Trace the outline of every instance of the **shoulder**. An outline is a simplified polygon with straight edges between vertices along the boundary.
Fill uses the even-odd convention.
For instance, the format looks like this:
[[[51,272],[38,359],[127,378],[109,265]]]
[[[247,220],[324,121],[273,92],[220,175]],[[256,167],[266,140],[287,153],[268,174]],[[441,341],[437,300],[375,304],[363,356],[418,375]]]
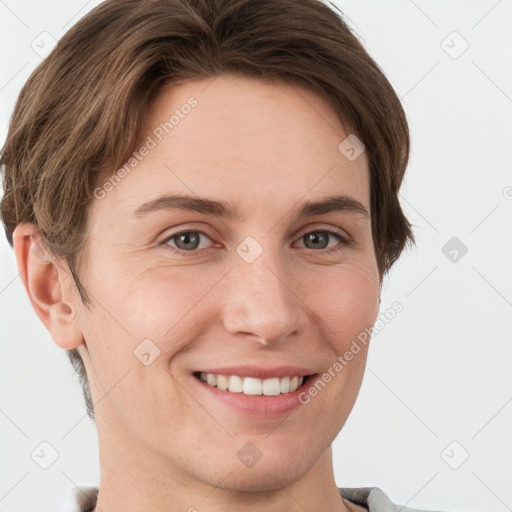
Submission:
[[[354,504],[363,506],[370,512],[441,512],[443,511],[423,510],[401,506],[392,502],[388,496],[379,487],[364,487],[360,488],[339,488],[340,495],[347,500]],[[354,512],[358,512],[358,509],[354,509]]]

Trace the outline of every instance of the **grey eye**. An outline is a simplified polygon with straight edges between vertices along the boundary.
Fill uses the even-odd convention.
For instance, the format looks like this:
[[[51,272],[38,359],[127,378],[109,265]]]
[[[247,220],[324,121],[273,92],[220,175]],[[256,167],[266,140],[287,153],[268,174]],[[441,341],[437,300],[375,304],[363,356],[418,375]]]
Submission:
[[[338,233],[327,230],[314,230],[316,231],[311,231],[305,234],[300,238],[304,241],[306,248],[311,249],[326,249],[328,246],[330,236],[336,238],[338,242],[346,242]]]
[[[185,231],[180,233],[174,234],[167,238],[164,242],[166,244],[171,241],[175,242],[173,246],[180,250],[187,251],[192,251],[197,250],[205,247],[200,247],[201,236],[205,237],[209,240],[209,237],[203,233],[199,231],[191,231]]]

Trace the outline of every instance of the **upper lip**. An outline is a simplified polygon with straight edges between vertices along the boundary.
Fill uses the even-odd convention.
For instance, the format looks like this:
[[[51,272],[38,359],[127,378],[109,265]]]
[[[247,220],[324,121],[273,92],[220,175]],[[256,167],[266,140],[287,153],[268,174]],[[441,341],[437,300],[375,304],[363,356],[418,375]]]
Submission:
[[[218,375],[218,374],[226,376],[236,375],[242,377],[250,377],[264,379],[275,377],[296,376],[305,376],[315,374],[314,370],[302,367],[292,366],[288,365],[284,366],[268,367],[259,367],[252,365],[241,365],[239,366],[227,366],[219,368],[210,368],[198,370],[201,372]]]

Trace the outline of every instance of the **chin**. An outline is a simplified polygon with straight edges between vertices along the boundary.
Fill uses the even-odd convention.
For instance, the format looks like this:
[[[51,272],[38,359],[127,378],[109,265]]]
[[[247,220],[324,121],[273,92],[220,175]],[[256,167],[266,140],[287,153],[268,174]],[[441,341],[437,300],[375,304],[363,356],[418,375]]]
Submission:
[[[210,464],[207,468],[210,472],[208,483],[228,490],[253,492],[274,491],[293,483],[303,477],[317,462],[323,451],[320,447],[304,439],[289,438],[289,442],[283,442],[283,435],[278,435],[274,433],[266,437],[244,437],[244,441],[236,440],[236,450],[223,450],[218,459],[218,464]]]
[[[241,468],[237,465],[221,475],[216,475],[218,479],[208,479],[210,484],[225,490],[240,492],[267,492],[276,491],[295,482],[305,475],[310,468],[306,466],[302,467],[292,460],[285,458],[276,463],[272,462],[265,463],[261,460],[254,466],[250,468]]]

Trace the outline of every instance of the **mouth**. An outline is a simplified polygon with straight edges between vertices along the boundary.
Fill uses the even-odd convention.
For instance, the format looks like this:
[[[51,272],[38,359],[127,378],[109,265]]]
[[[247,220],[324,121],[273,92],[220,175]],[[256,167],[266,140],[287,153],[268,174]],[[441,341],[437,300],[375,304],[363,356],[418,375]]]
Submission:
[[[205,405],[211,400],[215,403],[216,410],[230,412],[257,420],[268,420],[280,418],[293,410],[304,406],[304,401],[300,398],[315,382],[318,375],[313,369],[294,365],[257,365],[253,362],[252,364],[242,364],[235,366],[228,366],[204,368],[191,372],[190,376],[193,386],[204,400]],[[318,412],[317,407],[307,408],[309,414]]]
[[[213,402],[216,413],[225,410],[228,415],[235,412],[237,416],[246,417],[255,420],[267,420],[278,419],[305,405],[300,399],[302,394],[307,393],[307,389],[314,385],[319,374],[310,369],[293,366],[286,366],[271,368],[259,368],[249,365],[243,366],[216,368],[210,368],[192,372],[191,379],[194,387],[199,393],[198,397],[203,397],[204,404]],[[316,410],[308,407],[308,411]]]
[[[192,373],[196,379],[211,387],[224,392],[249,396],[263,396],[272,397],[294,393],[306,387],[309,380],[319,374],[299,375],[288,375],[280,377],[276,376],[263,379],[250,376],[219,374],[197,371]]]

